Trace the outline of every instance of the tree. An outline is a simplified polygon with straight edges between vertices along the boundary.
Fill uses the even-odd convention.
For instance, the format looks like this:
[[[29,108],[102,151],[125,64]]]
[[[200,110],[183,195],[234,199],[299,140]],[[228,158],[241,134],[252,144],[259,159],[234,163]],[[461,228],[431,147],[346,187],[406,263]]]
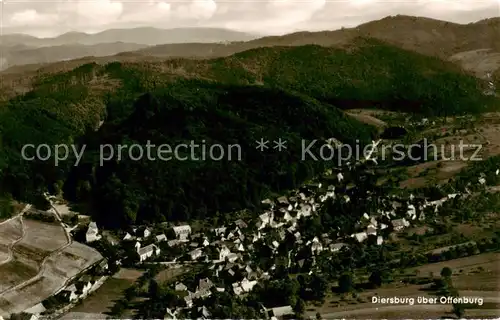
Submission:
[[[453,304],[453,312],[457,317],[458,318],[462,318],[465,312],[465,309],[462,304],[456,303],[457,304]]]
[[[155,299],[159,298],[160,294],[161,294],[159,285],[158,284],[154,279],[151,279],[149,282],[148,292],[151,299]]]
[[[127,302],[126,302],[122,300],[118,300],[113,306],[110,311],[111,316],[116,317],[120,317],[124,314],[123,313],[127,308]]]
[[[342,275],[341,275],[338,281],[340,293],[346,293],[351,291],[353,286],[353,282],[352,277],[350,274],[346,273]]]
[[[299,298],[298,298],[296,303],[294,307],[295,317],[296,315],[297,319],[301,319],[302,318],[305,311],[305,304],[303,300]]]
[[[369,282],[375,287],[380,287],[382,284],[382,276],[381,272],[377,270],[377,271],[372,272],[369,278]]]
[[[440,277],[446,278],[450,278],[453,272],[452,272],[451,268],[447,267],[444,267],[441,271],[440,275],[442,276]]]

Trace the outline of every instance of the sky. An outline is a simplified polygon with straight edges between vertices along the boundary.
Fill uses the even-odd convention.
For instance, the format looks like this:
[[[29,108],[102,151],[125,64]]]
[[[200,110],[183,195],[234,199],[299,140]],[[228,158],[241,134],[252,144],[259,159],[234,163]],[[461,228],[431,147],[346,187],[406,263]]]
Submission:
[[[306,30],[310,31],[333,30],[343,27],[353,27],[365,22],[380,19],[387,16],[401,14],[427,17],[461,23],[468,23],[487,18],[500,16],[500,0],[403,0],[397,1],[353,0],[211,0],[46,0],[0,0],[1,16],[1,28],[3,33],[23,33],[41,37],[51,37],[71,31],[77,31],[91,33],[113,28],[126,28],[144,26],[163,28],[190,27],[219,27],[263,35],[279,35],[292,32]]]

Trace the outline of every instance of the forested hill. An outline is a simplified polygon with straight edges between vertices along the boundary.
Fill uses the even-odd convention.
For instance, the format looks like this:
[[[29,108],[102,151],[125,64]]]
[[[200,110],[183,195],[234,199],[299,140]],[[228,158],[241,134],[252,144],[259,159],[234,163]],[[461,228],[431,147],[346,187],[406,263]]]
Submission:
[[[312,158],[302,159],[302,140],[321,139],[317,147],[330,137],[335,137],[347,143],[354,143],[355,137],[365,143],[371,138],[372,130],[348,117],[332,106],[307,98],[272,89],[248,86],[228,86],[196,81],[183,81],[141,96],[134,105],[133,112],[122,121],[106,123],[89,141],[117,145],[129,145],[136,143],[144,146],[149,140],[152,145],[168,144],[173,147],[182,144],[206,144],[206,161],[199,148],[194,159],[186,149],[182,154],[190,159],[163,161],[154,150],[150,159],[145,157],[139,161],[108,161],[101,167],[95,167],[99,159],[89,156],[84,161],[93,165],[76,167],[73,173],[80,178],[68,184],[65,193],[83,200],[93,200],[107,225],[126,224],[138,221],[186,220],[192,218],[207,218],[218,212],[230,212],[238,209],[251,208],[272,192],[278,192],[299,186],[299,183],[324,171],[334,161],[316,161]],[[256,149],[256,142],[262,138],[273,141],[280,138],[287,141],[287,149],[280,152],[273,150],[273,142],[269,143],[269,150],[263,152]],[[85,199],[85,190],[77,189],[75,194],[68,186],[78,186],[77,181],[81,182],[83,176],[92,189]],[[98,154],[99,145],[89,143],[87,155]],[[223,146],[214,153],[213,159],[209,150],[212,145]],[[314,154],[319,155],[319,148],[314,148]]]
[[[498,101],[482,94],[482,83],[452,64],[363,38],[346,50],[314,46],[262,48],[219,59],[202,61],[172,60],[159,63],[109,64],[103,66],[88,64],[66,73],[41,75],[36,80],[30,93],[7,100],[0,108],[0,148],[1,191],[18,199],[31,201],[48,186],[57,190],[64,189],[66,197],[93,204],[100,217],[117,225],[143,220],[200,218],[244,207],[251,207],[269,192],[278,192],[296,185],[324,168],[324,163],[300,161],[299,139],[322,139],[335,137],[344,142],[368,141],[373,130],[346,116],[337,108],[368,106],[425,114],[453,115],[469,112],[481,112],[497,105]],[[241,144],[242,161],[137,161],[106,162],[101,168],[95,156],[99,144],[144,144],[149,140],[155,144],[206,140],[207,144]],[[22,160],[20,151],[25,144],[43,144],[54,145],[60,143],[87,144],[85,159],[75,168],[73,158],[55,167],[53,161],[38,162]],[[254,142],[262,137],[271,140],[276,137],[287,139],[289,146],[286,152],[256,152]],[[104,119],[104,125],[96,132],[98,121]]]

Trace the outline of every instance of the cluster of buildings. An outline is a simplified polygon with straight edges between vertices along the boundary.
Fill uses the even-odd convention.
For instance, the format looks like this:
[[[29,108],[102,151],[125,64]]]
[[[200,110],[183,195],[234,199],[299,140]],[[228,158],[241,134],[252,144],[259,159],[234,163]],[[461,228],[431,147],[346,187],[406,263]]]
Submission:
[[[349,250],[350,246],[366,242],[371,239],[371,244],[382,245],[389,235],[394,232],[400,232],[415,222],[424,220],[426,213],[437,213],[442,205],[451,199],[468,196],[468,194],[450,194],[440,199],[431,201],[411,195],[405,199],[391,195],[372,194],[368,188],[360,192],[356,183],[361,183],[362,176],[345,172],[329,173],[318,182],[308,184],[286,195],[262,201],[262,212],[247,219],[239,219],[229,224],[208,230],[197,230],[195,234],[189,225],[173,226],[168,234],[157,232],[155,227],[134,228],[123,235],[122,242],[134,242],[140,263],[146,262],[167,264],[172,266],[199,262],[209,263],[213,276],[197,279],[198,283],[188,283],[178,282],[171,285],[185,303],[174,310],[167,309],[167,316],[174,319],[181,310],[194,310],[202,314],[202,318],[210,318],[210,308],[197,302],[209,297],[215,292],[229,292],[233,295],[243,297],[262,281],[271,279],[275,265],[265,268],[256,260],[255,248],[267,247],[272,259],[281,255],[279,248],[291,239],[293,240],[293,249],[288,251],[288,268],[301,267],[307,266],[312,274],[316,255],[328,250],[332,255],[341,250]],[[330,202],[345,204],[376,197],[378,205],[374,209],[362,214],[355,224],[355,232],[346,235],[340,229],[336,232],[311,236],[300,222],[321,213],[325,203]],[[277,308],[262,308],[272,317],[293,314],[291,306],[282,306]],[[87,229],[87,240],[94,241],[99,239],[97,226],[92,222]],[[162,252],[175,247],[183,253],[168,260],[162,260]],[[297,253],[305,250],[310,252],[309,258],[297,258]],[[479,177],[478,184],[486,184],[483,174]]]

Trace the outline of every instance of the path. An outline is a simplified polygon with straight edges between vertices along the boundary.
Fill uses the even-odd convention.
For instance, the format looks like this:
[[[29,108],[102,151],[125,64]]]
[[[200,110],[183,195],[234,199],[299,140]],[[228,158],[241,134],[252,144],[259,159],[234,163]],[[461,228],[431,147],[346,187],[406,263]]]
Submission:
[[[22,232],[21,237],[11,242],[8,247],[8,256],[5,260],[0,262],[0,266],[2,264],[9,263],[13,258],[13,250],[12,250],[15,245],[24,238],[25,234],[25,230],[22,215],[32,207],[32,205],[30,204],[26,204],[22,211],[9,219],[2,222],[0,224],[1,225],[5,223],[8,223],[13,220],[18,218],[21,225],[21,230]]]

